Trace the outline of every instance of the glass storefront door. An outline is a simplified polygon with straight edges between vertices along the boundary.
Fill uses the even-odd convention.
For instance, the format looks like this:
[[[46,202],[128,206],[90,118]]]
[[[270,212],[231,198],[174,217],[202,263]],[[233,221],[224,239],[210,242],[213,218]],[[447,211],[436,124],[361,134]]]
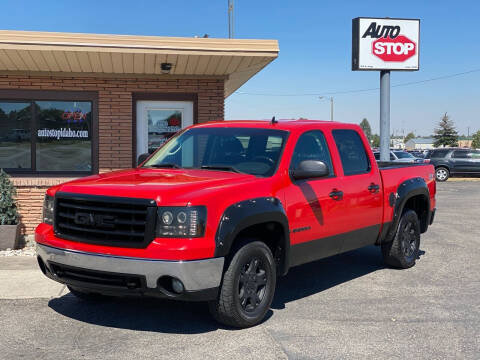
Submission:
[[[152,153],[173,135],[180,130],[193,124],[193,102],[187,101],[137,101],[136,106],[136,118],[137,144],[136,148],[137,152],[137,158],[140,154],[147,153]]]

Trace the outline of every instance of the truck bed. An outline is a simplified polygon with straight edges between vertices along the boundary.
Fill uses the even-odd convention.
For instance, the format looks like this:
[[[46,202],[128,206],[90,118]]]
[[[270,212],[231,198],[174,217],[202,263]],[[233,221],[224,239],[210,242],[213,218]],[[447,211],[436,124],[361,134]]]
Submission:
[[[377,161],[378,168],[382,170],[387,169],[401,168],[410,167],[425,166],[430,164],[426,163],[405,163],[393,161]]]

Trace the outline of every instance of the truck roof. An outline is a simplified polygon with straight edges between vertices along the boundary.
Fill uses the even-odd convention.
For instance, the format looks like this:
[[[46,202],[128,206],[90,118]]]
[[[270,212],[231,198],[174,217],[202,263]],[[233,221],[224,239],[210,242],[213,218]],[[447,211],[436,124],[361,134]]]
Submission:
[[[213,121],[195,125],[193,126],[196,128],[224,127],[222,128],[233,127],[259,128],[283,130],[288,131],[312,128],[313,129],[318,128],[319,125],[324,128],[353,128],[358,129],[360,125],[353,124],[321,120],[300,119],[296,120],[278,120],[274,123],[270,120],[239,120],[217,121]]]

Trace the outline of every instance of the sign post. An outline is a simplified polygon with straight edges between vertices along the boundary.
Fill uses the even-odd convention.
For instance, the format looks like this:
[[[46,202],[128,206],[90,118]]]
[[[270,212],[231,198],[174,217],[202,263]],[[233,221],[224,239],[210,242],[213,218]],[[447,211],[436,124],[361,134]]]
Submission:
[[[380,71],[380,161],[390,161],[390,70],[405,71],[414,71],[419,70],[419,40],[420,20],[416,19],[370,18],[361,18],[352,19],[352,70],[357,71],[361,70]]]
[[[382,70],[380,73],[380,161],[390,161],[390,70]]]

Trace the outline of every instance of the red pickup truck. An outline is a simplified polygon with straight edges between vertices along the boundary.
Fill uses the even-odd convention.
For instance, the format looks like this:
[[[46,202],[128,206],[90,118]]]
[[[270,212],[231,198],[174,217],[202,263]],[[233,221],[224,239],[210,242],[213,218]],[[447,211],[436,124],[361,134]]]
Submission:
[[[51,279],[66,284],[73,294],[85,300],[108,295],[140,295],[166,297],[172,299],[208,301],[213,315],[220,322],[238,327],[252,326],[262,321],[271,304],[278,276],[286,274],[291,267],[372,244],[380,245],[386,264],[400,268],[408,268],[414,265],[419,252],[420,234],[426,232],[434,217],[436,188],[433,165],[377,163],[361,128],[357,125],[318,121],[270,121],[215,122],[192,126],[175,135],[137,168],[90,176],[50,188],[45,195],[43,221],[36,229],[38,260],[41,271]]]

